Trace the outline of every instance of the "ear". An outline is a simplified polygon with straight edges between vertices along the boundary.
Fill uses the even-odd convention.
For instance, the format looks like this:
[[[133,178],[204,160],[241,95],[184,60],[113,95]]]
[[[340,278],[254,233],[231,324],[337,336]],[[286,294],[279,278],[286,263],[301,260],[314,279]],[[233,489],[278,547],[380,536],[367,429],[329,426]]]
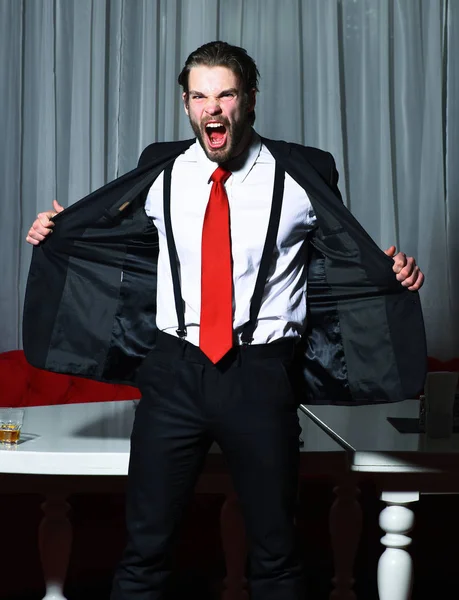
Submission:
[[[189,110],[188,97],[188,93],[184,92],[182,94],[182,98],[184,106],[185,113],[189,116]]]
[[[249,91],[248,96],[248,113],[252,112],[255,108],[256,102],[256,89],[253,88],[253,89]]]

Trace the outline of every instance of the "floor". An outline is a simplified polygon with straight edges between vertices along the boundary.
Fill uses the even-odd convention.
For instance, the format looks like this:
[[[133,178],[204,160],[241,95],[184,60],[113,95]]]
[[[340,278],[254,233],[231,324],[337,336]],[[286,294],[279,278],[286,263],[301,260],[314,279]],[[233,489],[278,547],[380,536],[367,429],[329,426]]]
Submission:
[[[123,546],[123,497],[110,498],[81,496],[72,499],[72,519],[75,533],[66,594],[68,600],[108,600],[112,571]],[[457,576],[459,527],[459,499],[455,496],[425,496],[416,507],[416,533],[411,551],[415,566],[415,586],[412,600],[433,600],[459,596],[459,584]],[[201,496],[195,499],[186,516],[177,555],[177,561],[170,600],[197,598],[201,600],[218,600],[224,566],[219,539],[218,518],[222,497]],[[40,516],[39,498],[0,496],[0,516],[10,514],[9,519],[2,518],[2,529],[11,541],[8,552],[3,544],[0,562],[0,573],[3,583],[0,587],[0,600],[41,600],[44,594],[37,548],[36,529]],[[301,535],[308,588],[307,600],[329,600],[332,571],[332,557],[327,530],[328,511],[333,499],[333,492],[329,482],[306,482],[302,487],[300,497],[302,508],[297,522]],[[358,600],[377,600],[375,569],[381,550],[378,540],[381,535],[377,522],[380,505],[376,491],[369,487],[362,489],[361,501],[365,511],[363,534],[356,562],[356,581],[354,587]],[[441,510],[435,523],[430,517],[435,507],[440,504]],[[21,555],[21,565],[16,559]]]

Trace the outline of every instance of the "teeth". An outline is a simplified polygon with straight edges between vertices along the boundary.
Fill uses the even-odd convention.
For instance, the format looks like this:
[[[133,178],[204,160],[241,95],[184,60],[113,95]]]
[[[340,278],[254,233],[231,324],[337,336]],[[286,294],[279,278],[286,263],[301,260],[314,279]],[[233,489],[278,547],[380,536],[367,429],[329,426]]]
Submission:
[[[205,126],[211,128],[216,128],[223,127],[223,125],[219,123],[209,123]]]

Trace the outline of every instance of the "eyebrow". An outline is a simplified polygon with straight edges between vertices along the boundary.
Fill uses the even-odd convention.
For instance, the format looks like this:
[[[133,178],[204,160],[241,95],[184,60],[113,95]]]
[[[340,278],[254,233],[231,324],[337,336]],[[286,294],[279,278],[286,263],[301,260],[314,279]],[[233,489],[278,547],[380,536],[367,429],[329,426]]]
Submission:
[[[229,93],[233,93],[233,94],[237,95],[238,91],[236,88],[230,88],[228,89],[222,90],[218,96],[219,97],[220,97]],[[196,90],[189,90],[188,94],[192,95],[196,95],[207,96],[204,93]]]

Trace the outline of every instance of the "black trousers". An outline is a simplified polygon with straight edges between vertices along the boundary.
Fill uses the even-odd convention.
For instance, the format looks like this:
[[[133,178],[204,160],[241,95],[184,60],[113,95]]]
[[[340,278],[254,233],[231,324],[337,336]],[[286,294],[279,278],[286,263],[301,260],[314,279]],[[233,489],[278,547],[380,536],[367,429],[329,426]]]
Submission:
[[[297,406],[290,382],[289,371],[294,352],[293,340],[232,349],[217,365],[213,365],[196,346],[161,332],[156,347],[146,358],[140,369],[138,383],[142,396],[136,411],[132,435],[127,494],[127,546],[115,576],[111,600],[159,600],[165,598],[166,583],[170,572],[171,549],[184,507],[189,500],[211,444],[215,439],[225,456],[242,509],[249,545],[249,582],[252,600],[304,600],[302,568],[298,557],[294,524],[299,464],[299,428]]]

